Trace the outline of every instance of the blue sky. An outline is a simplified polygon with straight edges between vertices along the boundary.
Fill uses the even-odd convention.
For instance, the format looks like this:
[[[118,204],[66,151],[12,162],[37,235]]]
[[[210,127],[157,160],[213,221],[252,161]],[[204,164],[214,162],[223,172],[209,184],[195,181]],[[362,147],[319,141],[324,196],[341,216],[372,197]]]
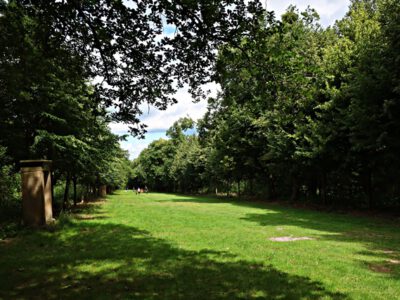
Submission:
[[[165,111],[159,111],[154,108],[150,108],[149,114],[145,108],[146,113],[140,118],[144,123],[148,125],[148,132],[145,139],[138,139],[130,136],[126,141],[121,141],[121,147],[129,151],[131,160],[136,158],[142,150],[146,148],[151,142],[160,138],[167,138],[165,134],[166,130],[177,120],[182,117],[188,116],[196,120],[202,117],[206,111],[206,101],[198,103],[193,103],[190,95],[186,89],[180,89],[175,96],[179,102],[170,107]],[[316,9],[320,16],[320,22],[324,27],[334,24],[335,20],[342,18],[347,10],[351,0],[267,0],[267,7],[269,11],[273,10],[278,17],[283,13],[289,5],[296,5],[301,11],[309,6]],[[113,133],[122,135],[127,133],[127,125],[112,123],[110,127]],[[167,25],[164,30],[164,34],[170,35],[175,33],[175,26]],[[206,88],[211,90],[213,95],[217,94],[218,85],[210,83]],[[266,0],[261,0],[264,4]]]

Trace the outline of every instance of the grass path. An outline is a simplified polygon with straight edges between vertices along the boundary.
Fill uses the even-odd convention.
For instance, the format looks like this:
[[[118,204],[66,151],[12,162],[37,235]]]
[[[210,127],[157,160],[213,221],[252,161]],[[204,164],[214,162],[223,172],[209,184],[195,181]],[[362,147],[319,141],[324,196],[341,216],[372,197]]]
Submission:
[[[230,201],[201,197],[190,197],[162,194],[148,194],[136,195],[130,191],[123,191],[109,197],[105,203],[93,205],[71,217],[63,217],[52,231],[25,231],[13,240],[0,243],[0,299],[53,299],[65,298],[88,299],[289,299],[400,299],[400,226],[371,219],[293,209],[279,206]],[[292,242],[274,242],[269,238],[282,236],[309,237],[314,239]]]

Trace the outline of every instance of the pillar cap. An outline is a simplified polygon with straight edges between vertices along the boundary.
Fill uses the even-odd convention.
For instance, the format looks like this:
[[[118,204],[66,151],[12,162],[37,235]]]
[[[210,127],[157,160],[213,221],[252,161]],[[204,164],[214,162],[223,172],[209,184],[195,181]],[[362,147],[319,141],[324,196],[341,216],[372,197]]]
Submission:
[[[51,160],[21,160],[20,163],[20,167],[23,168],[40,167],[46,170],[49,170],[51,166],[52,162]]]

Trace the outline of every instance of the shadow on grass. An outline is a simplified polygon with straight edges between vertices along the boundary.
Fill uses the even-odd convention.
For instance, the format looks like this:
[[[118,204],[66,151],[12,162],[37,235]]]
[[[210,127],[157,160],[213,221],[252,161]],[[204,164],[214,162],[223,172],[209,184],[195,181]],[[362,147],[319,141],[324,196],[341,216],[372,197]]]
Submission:
[[[0,298],[39,298],[43,299],[76,298],[114,299],[118,298],[141,299],[298,299],[318,299],[323,298],[346,299],[346,295],[330,292],[320,283],[305,277],[295,276],[276,270],[271,266],[240,261],[228,253],[208,250],[198,251],[185,250],[153,237],[148,232],[120,224],[100,223],[96,220],[84,221],[71,220],[66,222],[53,233],[38,231],[22,236],[9,245],[0,245],[0,286]]]
[[[370,271],[385,274],[400,280],[400,233],[398,227],[383,222],[375,223],[373,219],[362,218],[332,214],[306,211],[296,211],[295,209],[277,208],[268,208],[275,213],[257,214],[248,214],[242,219],[248,221],[255,222],[263,226],[271,226],[275,227],[293,226],[318,231],[311,236],[319,240],[331,241],[338,242],[338,247],[343,243],[359,243],[363,244],[366,250],[355,253],[366,257],[372,257],[379,262],[373,263],[366,261],[360,261],[361,265]]]
[[[184,196],[170,199],[167,202],[219,204],[229,204],[240,207],[255,208],[269,210],[264,213],[251,213],[245,214],[242,220],[258,223],[262,226],[282,227],[291,226],[321,231],[312,235],[319,240],[325,240],[350,243],[354,242],[364,244],[367,250],[354,254],[357,254],[369,257],[373,257],[380,262],[372,263],[365,261],[360,261],[361,265],[373,272],[384,273],[400,280],[400,228],[398,224],[380,219],[323,212],[287,207],[267,203],[251,202],[241,200],[212,197],[199,197]]]

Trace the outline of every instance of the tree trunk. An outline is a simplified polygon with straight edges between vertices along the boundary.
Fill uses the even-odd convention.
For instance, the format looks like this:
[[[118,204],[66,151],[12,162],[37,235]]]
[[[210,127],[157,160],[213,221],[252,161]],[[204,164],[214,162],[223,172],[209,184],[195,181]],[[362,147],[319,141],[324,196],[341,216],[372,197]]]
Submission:
[[[366,174],[365,177],[365,183],[364,188],[367,195],[369,206],[371,208],[377,208],[377,204],[375,201],[373,194],[373,184],[372,175],[372,171],[369,169]]]
[[[62,207],[64,211],[67,208],[69,192],[70,180],[71,180],[69,171],[67,174],[66,180],[66,184],[65,187],[63,203],[63,207]]]
[[[268,199],[270,200],[274,200],[276,196],[275,181],[275,179],[273,175],[271,173],[268,177]]]
[[[290,199],[291,203],[292,202],[296,201],[298,198],[298,189],[299,191],[298,184],[298,180],[296,175],[292,175],[291,177],[292,185],[292,189]]]
[[[73,176],[73,198],[74,206],[78,205],[77,204],[77,177],[75,176]]]
[[[51,202],[52,208],[53,213],[54,211],[54,193],[55,181],[53,172],[50,172],[51,180],[51,194],[52,204]]]
[[[85,201],[88,201],[90,196],[89,197],[90,193],[90,184],[86,184],[86,190],[85,197]]]
[[[321,177],[320,190],[320,195],[322,204],[325,205],[327,204],[327,176],[325,171],[322,171]]]

